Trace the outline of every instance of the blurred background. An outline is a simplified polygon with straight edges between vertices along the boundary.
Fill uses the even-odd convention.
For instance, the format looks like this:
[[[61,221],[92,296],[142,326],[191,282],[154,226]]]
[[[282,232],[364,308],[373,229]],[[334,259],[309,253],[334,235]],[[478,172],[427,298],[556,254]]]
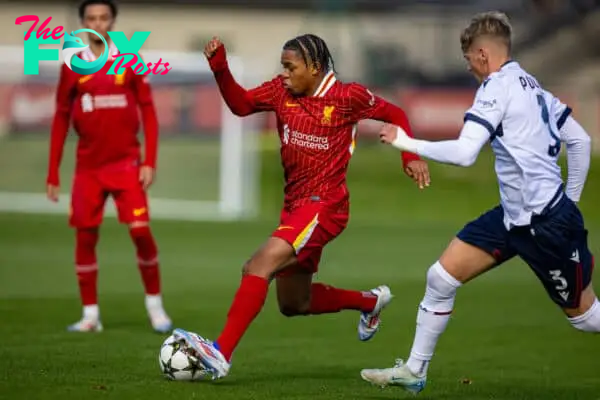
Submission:
[[[162,135],[160,167],[161,178],[152,193],[156,200],[182,200],[178,203],[156,203],[155,209],[171,216],[182,210],[198,219],[213,217],[234,218],[257,215],[260,198],[258,165],[261,146],[268,142],[276,125],[272,114],[240,122],[225,110],[201,52],[205,42],[214,35],[221,36],[236,63],[236,76],[247,86],[256,85],[278,73],[280,48],[286,40],[304,32],[313,32],[325,38],[333,52],[340,77],[344,80],[360,81],[382,96],[404,107],[418,136],[431,139],[447,138],[458,134],[464,112],[471,104],[476,84],[466,71],[458,39],[460,32],[473,13],[494,9],[506,11],[514,26],[514,55],[541,83],[573,108],[577,118],[593,137],[600,134],[600,12],[596,0],[323,0],[319,1],[227,0],[203,1],[180,0],[167,3],[150,1],[122,2],[116,28],[129,36],[136,30],[150,30],[151,34],[141,50],[148,61],[169,61],[173,69],[167,76],[152,76]],[[43,188],[47,142],[58,68],[57,62],[40,62],[40,76],[22,74],[23,46],[22,27],[14,25],[15,17],[35,13],[42,21],[51,15],[50,28],[61,24],[68,30],[78,29],[77,2],[3,2],[0,6],[0,44],[2,72],[0,78],[0,208],[32,208],[51,212],[66,211],[66,205],[56,208],[31,195]],[[368,144],[380,124],[366,121],[359,127],[360,140]],[[69,182],[73,157],[66,157],[63,182]],[[600,149],[600,141],[595,140],[595,150]]]

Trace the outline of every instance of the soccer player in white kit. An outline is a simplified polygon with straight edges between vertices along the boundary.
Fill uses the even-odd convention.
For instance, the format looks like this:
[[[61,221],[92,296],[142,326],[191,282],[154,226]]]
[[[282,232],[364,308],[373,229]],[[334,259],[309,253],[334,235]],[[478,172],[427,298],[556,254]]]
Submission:
[[[464,166],[472,166],[483,146],[489,141],[495,155],[495,167],[500,189],[500,205],[467,224],[451,242],[440,258],[428,269],[426,291],[418,310],[416,333],[408,362],[398,361],[393,368],[361,370],[362,378],[378,386],[397,385],[416,394],[424,389],[429,365],[437,342],[447,325],[453,307],[457,289],[464,283],[518,255],[526,262],[544,285],[549,296],[563,310],[574,328],[588,332],[600,332],[600,306],[591,284],[593,257],[588,248],[583,218],[576,204],[581,195],[589,167],[591,147],[589,136],[570,115],[571,110],[539,85],[538,81],[510,58],[511,28],[507,16],[496,11],[476,15],[461,35],[461,46],[470,70],[481,83],[472,107],[467,111],[463,128],[457,140],[433,142],[409,138],[401,129],[388,125],[381,130],[381,140],[402,150],[412,152],[439,162]],[[568,176],[565,190],[557,162],[562,142],[567,146]]]

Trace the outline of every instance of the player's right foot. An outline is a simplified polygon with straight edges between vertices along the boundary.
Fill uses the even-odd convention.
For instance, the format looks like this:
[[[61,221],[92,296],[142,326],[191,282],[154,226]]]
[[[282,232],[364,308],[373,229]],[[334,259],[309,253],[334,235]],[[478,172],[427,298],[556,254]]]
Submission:
[[[363,313],[361,314],[358,326],[358,333],[360,341],[367,341],[371,339],[379,329],[380,323],[380,313],[391,301],[393,296],[389,287],[384,285],[383,285],[369,291],[374,295],[377,296],[377,302],[373,310],[369,313]]]
[[[379,369],[363,369],[361,372],[361,376],[364,380],[380,387],[393,386],[399,386],[408,391],[414,394],[421,392],[425,388],[426,382],[426,376],[420,377],[416,375],[404,364],[402,360],[397,360],[395,366],[391,368]]]
[[[102,323],[98,320],[83,319],[73,324],[68,326],[67,329],[70,332],[101,332],[103,329]]]
[[[183,341],[188,349],[192,350],[194,354],[198,359],[209,371],[212,375],[214,379],[219,379],[228,375],[231,365],[220,351],[215,345],[214,343],[192,332],[186,331],[182,329],[175,329],[173,332],[174,337],[178,340]]]

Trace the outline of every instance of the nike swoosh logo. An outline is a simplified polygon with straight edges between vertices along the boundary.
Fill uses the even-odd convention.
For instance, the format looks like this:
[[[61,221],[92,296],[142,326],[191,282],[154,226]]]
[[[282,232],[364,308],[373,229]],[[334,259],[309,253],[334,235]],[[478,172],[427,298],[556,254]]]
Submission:
[[[276,229],[279,230],[290,230],[295,228],[292,226],[282,225],[284,226],[280,226]]]

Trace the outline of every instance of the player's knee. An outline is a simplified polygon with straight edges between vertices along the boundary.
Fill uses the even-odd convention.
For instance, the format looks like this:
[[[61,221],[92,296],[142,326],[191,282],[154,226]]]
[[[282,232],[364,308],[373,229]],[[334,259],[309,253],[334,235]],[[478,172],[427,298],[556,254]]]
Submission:
[[[307,315],[309,311],[310,307],[310,303],[285,303],[283,304],[279,304],[279,309],[281,314],[287,317],[291,317],[303,315]]]
[[[568,317],[569,321],[574,328],[585,332],[600,333],[600,303],[596,298],[591,307],[586,311],[580,315],[572,317]]]
[[[77,265],[90,265],[96,263],[96,247],[98,240],[98,228],[87,228],[85,229],[77,229],[76,235],[75,261]]]
[[[442,265],[438,261],[429,268],[427,275],[427,284],[425,296],[422,302],[422,306],[426,309],[434,311],[439,311],[444,312],[452,310],[457,289],[461,286],[461,283],[446,271]]]
[[[132,238],[137,238],[149,236],[152,234],[148,225],[135,225],[137,226],[130,225],[129,227],[129,231]]]
[[[98,241],[98,228],[81,228],[76,230],[76,242],[78,247],[89,249],[95,249]]]

